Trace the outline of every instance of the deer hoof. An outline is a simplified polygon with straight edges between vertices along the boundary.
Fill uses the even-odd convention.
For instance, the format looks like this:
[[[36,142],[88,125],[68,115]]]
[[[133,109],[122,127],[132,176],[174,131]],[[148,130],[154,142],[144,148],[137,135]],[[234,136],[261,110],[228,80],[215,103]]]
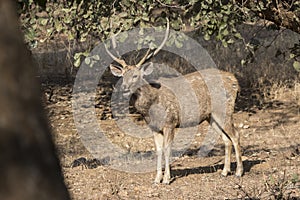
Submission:
[[[166,185],[169,185],[170,183],[170,176],[166,175],[168,176],[164,176],[163,181],[162,183]]]
[[[154,184],[159,184],[161,182],[162,178],[162,177],[163,176],[160,175],[156,176],[156,177],[154,181]]]
[[[226,177],[230,171],[226,170],[223,170],[221,174],[223,177]]]
[[[164,179],[162,183],[166,185],[169,185],[170,183],[170,179],[165,179],[167,180]]]
[[[235,176],[239,178],[242,177],[243,173],[243,171],[238,170],[235,174]]]

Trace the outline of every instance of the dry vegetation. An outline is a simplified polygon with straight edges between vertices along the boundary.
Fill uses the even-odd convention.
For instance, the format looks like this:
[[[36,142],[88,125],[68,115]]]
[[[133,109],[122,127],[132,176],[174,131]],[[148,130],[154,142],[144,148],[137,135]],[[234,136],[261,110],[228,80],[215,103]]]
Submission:
[[[235,128],[241,133],[241,142],[245,175],[241,178],[230,176],[224,178],[219,175],[223,166],[224,146],[220,139],[207,157],[197,157],[197,151],[201,145],[208,127],[207,122],[199,126],[199,131],[190,147],[182,157],[176,157],[172,165],[172,184],[165,186],[152,185],[152,181],[156,172],[138,173],[134,174],[122,171],[113,170],[110,165],[110,160],[105,158],[97,160],[89,153],[83,144],[74,123],[73,112],[71,104],[73,84],[69,83],[45,83],[42,87],[46,106],[56,145],[67,187],[73,199],[238,199],[296,199],[300,197],[300,130],[300,88],[299,73],[287,62],[285,69],[266,62],[256,66],[244,67],[224,66],[225,70],[233,72],[237,77],[242,88],[238,98],[234,115]],[[95,106],[99,123],[104,127],[108,139],[116,145],[129,152],[145,152],[154,151],[154,146],[151,138],[143,140],[131,137],[120,131],[111,116],[110,103],[110,97],[115,79],[105,77],[99,84]],[[40,20],[38,15],[44,13],[25,12],[33,17],[29,22],[27,38],[35,46],[37,35],[32,35],[41,24],[46,23],[46,28],[41,29],[40,36],[52,38],[59,30],[72,28],[76,31],[75,36],[80,36],[82,41],[86,40],[86,28],[90,28],[89,23],[95,21],[88,18],[84,21],[78,14],[73,15],[78,23],[83,29],[76,30],[72,20],[67,20],[65,27],[56,22],[57,27],[53,26],[54,20],[46,21],[42,15]],[[299,33],[298,6],[292,7],[298,1],[284,1],[280,4],[276,1],[266,1],[271,2],[266,9],[258,10],[257,14],[264,18],[271,19],[278,25],[284,25]],[[74,14],[71,12],[65,13],[54,7],[50,7],[49,19],[57,19],[51,15],[60,13],[62,18],[67,19],[66,14]],[[126,12],[130,10],[139,11],[135,6],[149,2],[140,1],[133,6],[122,7]],[[239,54],[232,54],[237,49],[231,49],[229,56],[220,56],[225,59],[239,60],[233,57]],[[268,55],[262,50],[254,56],[264,57]],[[214,21],[219,24],[229,17],[222,17]],[[284,50],[273,56],[286,57]],[[210,53],[215,52],[217,57],[219,52],[214,49]],[[103,13],[96,9],[97,16]],[[129,17],[133,19],[131,15],[124,15],[125,19]],[[106,4],[105,0],[96,5]],[[181,12],[170,10],[172,14]],[[103,20],[96,20],[96,22],[102,24]],[[157,1],[155,5],[160,5],[161,1]],[[233,160],[232,170],[236,165]],[[257,30],[251,29],[256,35]],[[174,57],[170,57],[174,62],[176,64]],[[286,7],[285,3],[292,3]],[[229,12],[229,16],[236,12]],[[176,15],[176,20],[181,20]],[[103,9],[109,8],[103,5]],[[47,57],[50,61],[53,57]],[[219,64],[223,65],[222,59]],[[78,9],[74,9],[75,14]],[[117,29],[121,28],[117,24]],[[112,31],[111,27],[106,27]]]
[[[222,141],[218,141],[213,150],[207,157],[198,157],[196,153],[200,147],[208,127],[206,123],[199,126],[199,131],[190,147],[182,157],[176,157],[171,167],[173,180],[169,186],[160,186],[154,185],[150,182],[154,179],[155,172],[135,174],[111,169],[109,163],[104,160],[95,160],[84,147],[74,125],[71,103],[72,84],[46,84],[42,86],[46,97],[46,104],[59,156],[62,164],[65,181],[73,199],[234,199],[238,198],[245,199],[295,199],[300,196],[300,134],[299,130],[300,110],[300,81],[296,78],[290,84],[283,84],[279,81],[266,84],[253,83],[256,87],[243,88],[238,98],[234,118],[235,126],[241,134],[241,144],[243,152],[243,161],[245,169],[245,175],[239,179],[232,175],[225,178],[221,177],[220,173],[223,166],[224,147]],[[121,132],[112,119],[109,107],[110,94],[112,90],[112,81],[108,77],[103,79],[99,85],[97,96],[95,103],[98,119],[107,132],[107,137],[114,143],[130,152],[143,151],[153,151],[154,147],[152,139],[143,140],[131,137]],[[231,167],[235,170],[235,160]]]

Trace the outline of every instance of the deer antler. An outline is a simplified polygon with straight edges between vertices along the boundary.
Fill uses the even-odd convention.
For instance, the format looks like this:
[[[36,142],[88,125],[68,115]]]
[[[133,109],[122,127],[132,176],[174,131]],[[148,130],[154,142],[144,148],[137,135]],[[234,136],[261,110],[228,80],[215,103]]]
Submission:
[[[169,34],[169,19],[167,18],[166,17],[167,21],[167,26],[164,40],[163,41],[161,44],[154,52],[151,56],[155,56],[162,48],[165,44],[168,38]]]
[[[118,63],[124,68],[127,66],[128,66],[125,61],[126,60],[120,59],[118,58],[113,55],[107,48],[105,44],[104,45],[105,49],[108,54],[112,59]]]
[[[141,66],[145,61],[158,53],[162,48],[165,44],[168,38],[169,34],[169,20],[167,17],[167,27],[164,40],[163,41],[161,44],[153,53],[149,54],[151,50],[150,47],[147,51],[144,57],[140,60],[138,64],[132,67],[137,67],[137,68],[141,67]],[[107,48],[105,44],[104,45],[105,49],[108,54],[112,59],[118,63],[124,68],[126,68],[128,66],[125,61],[126,60],[120,59],[118,58],[113,55]]]
[[[139,67],[147,60],[158,53],[162,48],[165,44],[168,38],[169,34],[169,19],[167,18],[166,17],[167,21],[167,26],[164,40],[163,41],[159,47],[152,53],[149,56],[150,51],[150,47],[147,52],[140,62],[135,66],[138,67]]]
[[[138,68],[146,61],[151,49],[149,47],[145,55],[136,66]]]

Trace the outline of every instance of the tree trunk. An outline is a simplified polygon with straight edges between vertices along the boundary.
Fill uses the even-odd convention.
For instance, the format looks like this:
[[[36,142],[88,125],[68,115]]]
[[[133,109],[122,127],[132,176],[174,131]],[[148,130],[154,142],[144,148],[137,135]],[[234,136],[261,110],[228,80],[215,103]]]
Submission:
[[[43,110],[41,100],[39,83],[35,75],[35,69],[29,53],[24,44],[19,27],[14,1],[10,0],[1,0],[0,3],[0,179],[0,199],[14,199],[28,199],[32,200],[43,199],[69,199],[68,193],[63,181],[59,161],[56,155],[48,125]]]

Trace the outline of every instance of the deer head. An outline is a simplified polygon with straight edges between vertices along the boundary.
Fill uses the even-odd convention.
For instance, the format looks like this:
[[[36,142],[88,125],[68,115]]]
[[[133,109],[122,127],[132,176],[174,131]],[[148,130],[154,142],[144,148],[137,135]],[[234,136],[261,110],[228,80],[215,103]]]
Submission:
[[[145,61],[157,54],[163,47],[165,44],[168,38],[169,34],[169,22],[167,19],[167,26],[166,30],[165,37],[161,44],[155,51],[151,52],[151,49],[149,48],[146,53],[140,61],[135,65],[129,65],[122,59],[120,59],[116,57],[105,47],[106,51],[113,60],[117,62],[120,66],[110,64],[110,69],[113,75],[119,77],[123,77],[123,81],[121,86],[124,91],[124,96],[128,96],[131,92],[131,94],[135,92],[139,87],[145,84],[148,84],[144,77],[152,73],[152,72],[154,68],[154,64],[150,62],[145,64],[144,65]]]

